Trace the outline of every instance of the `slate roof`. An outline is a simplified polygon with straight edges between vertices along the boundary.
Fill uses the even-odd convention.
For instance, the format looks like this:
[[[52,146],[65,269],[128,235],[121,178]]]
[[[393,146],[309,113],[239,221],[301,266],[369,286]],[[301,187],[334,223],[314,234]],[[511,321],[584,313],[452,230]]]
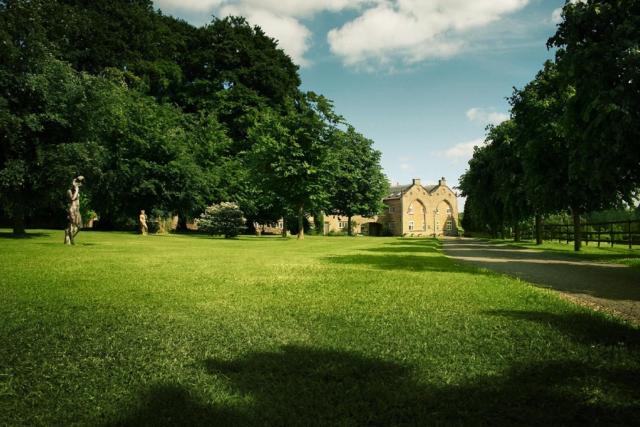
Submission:
[[[408,184],[410,185],[404,185],[394,186],[390,187],[388,194],[385,198],[399,198],[403,192],[412,186],[412,184]]]
[[[405,185],[399,185],[390,187],[388,195],[383,199],[393,199],[400,198],[402,194],[407,190],[413,186],[413,184],[407,184]],[[428,192],[430,192],[439,186],[437,185],[425,185],[427,186],[421,186]]]

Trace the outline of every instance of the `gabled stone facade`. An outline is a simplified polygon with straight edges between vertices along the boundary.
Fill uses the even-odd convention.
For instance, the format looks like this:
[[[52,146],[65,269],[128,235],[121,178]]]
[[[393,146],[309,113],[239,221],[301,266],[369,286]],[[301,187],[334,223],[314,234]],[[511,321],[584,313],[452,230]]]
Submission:
[[[422,186],[420,179],[416,179],[410,184],[391,187],[389,193],[383,200],[385,207],[384,211],[376,217],[368,218],[356,216],[351,219],[355,222],[354,233],[360,233],[370,235],[389,235],[422,237],[447,235],[452,236],[458,235],[458,212],[456,195],[447,185],[446,181],[443,177],[436,185]],[[347,218],[339,216],[326,216],[324,227],[325,235],[331,231],[342,231],[346,225]]]

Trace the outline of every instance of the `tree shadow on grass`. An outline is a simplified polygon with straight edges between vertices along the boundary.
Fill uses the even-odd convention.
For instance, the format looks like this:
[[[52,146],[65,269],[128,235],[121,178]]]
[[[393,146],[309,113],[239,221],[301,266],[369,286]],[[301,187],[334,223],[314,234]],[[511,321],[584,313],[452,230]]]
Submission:
[[[383,244],[386,246],[399,246],[397,245],[406,246],[416,246],[420,247],[441,248],[441,243],[438,239],[424,238],[413,239],[409,238],[399,238],[394,241],[385,243]]]
[[[594,312],[569,314],[559,314],[544,312],[508,310],[492,310],[483,312],[489,315],[504,317],[511,319],[528,321],[550,326],[555,329],[581,343],[589,345],[595,345],[618,346],[636,349],[640,347],[640,329],[620,323],[610,321]]]
[[[142,396],[135,409],[111,426],[246,425],[531,425],[584,425],[599,424],[632,425],[640,418],[640,376],[637,370],[609,366],[605,368],[571,360],[552,361],[514,366],[499,374],[473,378],[462,384],[425,384],[417,380],[415,370],[394,362],[366,357],[355,353],[293,346],[287,346],[276,352],[256,352],[232,361],[209,359],[204,361],[204,369],[220,381],[227,382],[226,386],[243,404],[230,404],[231,399],[207,405],[197,398],[197,394],[178,386],[162,386],[153,388]]]
[[[361,251],[379,253],[437,253],[441,252],[438,248],[430,246],[406,245],[398,245],[394,246],[388,247],[387,246],[365,249]]]
[[[441,243],[435,239],[410,239],[402,238],[395,241],[385,243],[379,247],[364,249],[361,250],[363,251],[378,253],[441,253]]]
[[[0,239],[13,239],[17,240],[22,239],[26,239],[44,237],[48,237],[52,234],[48,233],[38,232],[29,232],[25,234],[14,234],[11,232],[0,232]]]
[[[76,246],[76,247],[85,246],[96,246],[100,245],[98,243],[88,242],[77,242],[73,245],[65,245],[64,242],[60,241],[50,242],[52,241],[49,241],[45,242],[39,242],[35,243],[36,245],[43,246],[62,246],[62,245],[71,247]]]
[[[411,272],[440,272],[463,273],[486,274],[494,274],[472,266],[462,265],[458,264],[450,259],[443,256],[429,256],[413,255],[408,253],[402,254],[393,254],[381,251],[382,255],[357,254],[325,257],[324,260],[337,265],[355,266],[359,265],[381,270]]]
[[[136,409],[130,413],[116,421],[104,424],[105,427],[130,426],[130,427],[145,426],[207,426],[239,424],[242,418],[240,413],[236,413],[226,407],[209,405],[200,401],[191,390],[176,384],[160,384],[152,387],[141,395],[136,403]]]

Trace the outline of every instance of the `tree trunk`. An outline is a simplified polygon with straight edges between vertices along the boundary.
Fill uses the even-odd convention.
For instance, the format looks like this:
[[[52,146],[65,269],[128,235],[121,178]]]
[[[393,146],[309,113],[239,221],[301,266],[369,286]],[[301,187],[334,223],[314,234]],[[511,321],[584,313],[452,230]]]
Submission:
[[[536,241],[536,245],[541,245],[542,243],[542,218],[540,214],[536,214],[535,217],[535,231],[536,237],[535,235]]]
[[[519,242],[521,241],[520,230],[520,226],[519,222],[515,222],[514,225],[514,240],[515,242]]]
[[[183,232],[188,232],[187,219],[186,215],[177,214],[175,215],[178,215],[178,221],[176,229],[176,231]]]
[[[24,210],[20,207],[16,207],[13,211],[12,219],[13,223],[13,235],[26,235],[25,221],[25,217]]]
[[[582,233],[580,218],[580,212],[576,209],[572,209],[573,222],[574,228],[574,251],[580,251],[581,247]]]
[[[281,234],[281,237],[285,238],[286,236],[287,238],[287,223],[286,218],[283,217],[283,226]]]
[[[348,236],[352,236],[352,221],[351,223],[352,216],[350,215],[346,218],[348,218],[348,224],[347,226]]]
[[[298,223],[299,229],[297,237],[297,239],[302,240],[304,239],[304,206],[305,205],[301,204],[298,210]]]

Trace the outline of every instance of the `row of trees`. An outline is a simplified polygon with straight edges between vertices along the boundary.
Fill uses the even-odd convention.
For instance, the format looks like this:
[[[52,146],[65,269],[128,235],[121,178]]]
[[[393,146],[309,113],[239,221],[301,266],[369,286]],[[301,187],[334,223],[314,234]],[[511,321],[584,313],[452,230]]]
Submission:
[[[575,250],[580,250],[581,240],[580,217],[588,212],[613,208],[633,206],[639,200],[640,179],[640,0],[590,0],[581,2],[568,1],[563,9],[563,22],[559,24],[556,34],[548,42],[548,47],[557,49],[554,61],[548,61],[534,79],[522,89],[515,89],[510,99],[512,118],[496,126],[489,126],[485,144],[475,149],[467,171],[461,178],[460,190],[467,197],[463,227],[497,234],[504,226],[512,226],[518,240],[520,223],[535,218],[538,244],[542,217],[556,213],[570,212],[575,228]]]
[[[64,192],[72,177],[80,173],[86,177],[83,204],[98,213],[100,227],[122,227],[132,222],[140,209],[180,216],[182,228],[210,204],[228,200],[238,204],[251,224],[295,216],[301,226],[305,216],[322,211],[347,216],[377,213],[387,183],[380,166],[380,152],[333,110],[331,102],[319,94],[301,92],[297,65],[258,27],[252,27],[242,18],[213,19],[209,25],[197,28],[153,9],[151,0],[117,0],[106,2],[79,0],[0,0],[0,206],[17,234],[25,231],[25,221],[55,226],[64,222]]]

